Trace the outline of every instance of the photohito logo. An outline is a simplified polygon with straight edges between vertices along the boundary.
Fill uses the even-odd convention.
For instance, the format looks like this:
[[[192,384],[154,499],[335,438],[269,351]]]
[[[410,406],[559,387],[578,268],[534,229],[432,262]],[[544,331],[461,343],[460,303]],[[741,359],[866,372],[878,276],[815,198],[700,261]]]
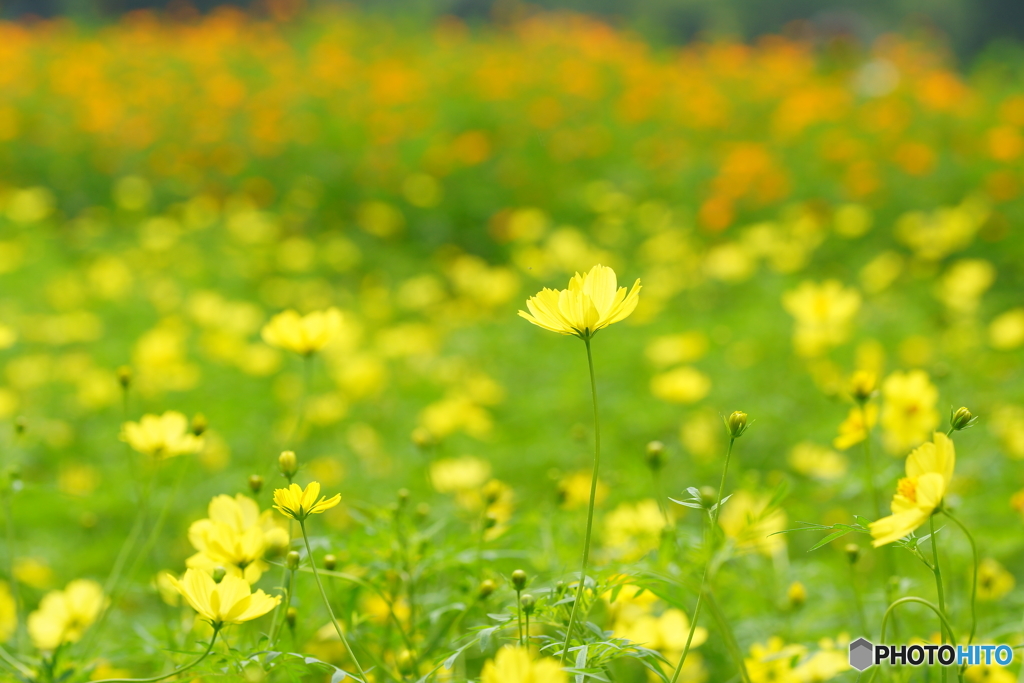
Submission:
[[[890,665],[908,665],[915,666],[940,664],[944,666],[981,665],[979,664],[1007,666],[1013,661],[1013,649],[1007,645],[937,645],[931,644],[917,645],[875,645],[864,638],[859,638],[849,644],[849,665],[859,671],[863,671],[871,666],[886,663]]]

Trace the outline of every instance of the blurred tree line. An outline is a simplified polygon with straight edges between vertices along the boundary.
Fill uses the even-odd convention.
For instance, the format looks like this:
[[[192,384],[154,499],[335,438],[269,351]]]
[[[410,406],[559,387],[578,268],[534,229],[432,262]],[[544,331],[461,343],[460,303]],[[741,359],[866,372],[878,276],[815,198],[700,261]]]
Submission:
[[[697,37],[729,36],[747,39],[769,33],[808,34],[825,39],[841,35],[861,42],[870,42],[881,33],[897,31],[941,36],[961,59],[969,60],[992,42],[1024,42],[1024,0],[628,0],[532,0],[528,4],[517,0],[350,0],[343,3],[327,0],[0,0],[0,19],[68,15],[85,22],[98,22],[122,13],[145,8],[164,10],[177,15],[206,11],[218,5],[230,4],[272,14],[289,14],[307,3],[323,5],[339,4],[409,20],[429,20],[440,15],[454,15],[472,23],[507,21],[534,10],[570,10],[602,16],[617,26],[634,29],[656,44],[680,44]]]

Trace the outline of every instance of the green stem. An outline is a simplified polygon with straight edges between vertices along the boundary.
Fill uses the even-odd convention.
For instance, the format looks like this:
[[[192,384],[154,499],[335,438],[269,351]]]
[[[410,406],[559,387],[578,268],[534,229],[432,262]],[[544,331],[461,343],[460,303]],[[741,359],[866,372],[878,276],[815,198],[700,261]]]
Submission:
[[[521,590],[517,589],[516,591],[517,597],[517,610],[518,632],[518,638],[519,646],[522,647],[523,643],[523,622],[522,615],[521,594]]]
[[[595,430],[595,454],[591,485],[582,564],[579,581],[561,654],[561,664],[564,666],[569,650],[569,646],[582,599],[585,586],[588,566],[600,462],[600,430],[596,381],[590,337],[584,337],[587,353],[592,393]]]
[[[714,598],[711,588],[709,587],[706,593],[705,603],[707,604],[708,611],[717,624],[727,648],[736,663],[741,679],[744,683],[752,683],[745,664],[744,656],[724,614]]]
[[[335,616],[328,599],[318,572],[305,528],[304,520],[299,520],[300,528],[307,552],[308,559],[321,595],[335,629],[338,635],[361,678],[364,683],[367,681],[366,675],[361,666],[351,646]]]
[[[199,657],[188,664],[167,674],[146,678],[123,678],[103,679],[93,683],[154,683],[185,672],[198,664],[206,658],[212,650],[221,626],[215,625],[208,647]]]
[[[925,599],[914,596],[908,596],[899,599],[890,604],[883,616],[879,642],[885,643],[886,627],[891,614],[896,607],[902,604],[913,603],[921,604],[932,610],[939,618],[944,630],[948,630],[954,643],[955,641],[955,635],[953,630],[949,623],[944,611]],[[867,683],[871,683],[874,679],[878,669],[881,667],[872,667],[871,677]],[[944,672],[946,667],[942,667]],[[960,679],[962,682],[962,673]]]
[[[682,653],[670,683],[677,683],[690,649],[692,640],[698,623],[706,582],[715,551],[715,540],[720,509],[729,465],[735,441],[735,437],[731,435],[722,476],[715,506],[711,515],[711,524],[708,535],[709,553],[702,576],[697,600],[691,620],[690,627]],[[740,661],[742,666],[742,657]]]
[[[852,562],[848,562],[850,573],[850,583],[854,598],[854,602],[861,627],[863,633],[868,633],[868,627],[866,615],[857,583],[856,571]]]
[[[34,672],[15,658],[4,648],[0,645],[0,659],[23,676],[30,680],[35,676]]]
[[[939,609],[944,615],[946,611],[943,586],[940,566],[939,561],[937,541],[935,534],[934,517],[934,513],[929,519],[933,560],[933,569],[936,585],[939,607]],[[945,619],[942,619],[941,628],[942,643],[946,644],[952,635],[952,630],[948,628]],[[942,680],[947,681],[946,668],[942,666]]]
[[[973,571],[971,599],[971,626],[968,644],[972,644],[976,631],[977,618],[976,613],[977,587],[979,568],[979,557],[974,538],[963,523],[955,516],[949,512],[947,508],[943,507],[942,512],[961,529],[967,538],[971,546],[973,558]]]
[[[283,607],[275,617],[273,621],[270,635],[268,639],[268,649],[272,650],[280,635],[281,629],[287,618],[287,613],[291,601],[294,582],[294,571],[287,569],[285,571],[285,598],[282,603]]]

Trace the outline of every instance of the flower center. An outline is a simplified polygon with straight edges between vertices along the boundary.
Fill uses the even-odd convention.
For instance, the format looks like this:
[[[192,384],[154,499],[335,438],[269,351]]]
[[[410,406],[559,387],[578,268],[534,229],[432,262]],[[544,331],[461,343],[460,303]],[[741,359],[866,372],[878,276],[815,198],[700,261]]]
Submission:
[[[909,478],[902,478],[898,483],[897,490],[898,494],[916,503],[916,480]]]

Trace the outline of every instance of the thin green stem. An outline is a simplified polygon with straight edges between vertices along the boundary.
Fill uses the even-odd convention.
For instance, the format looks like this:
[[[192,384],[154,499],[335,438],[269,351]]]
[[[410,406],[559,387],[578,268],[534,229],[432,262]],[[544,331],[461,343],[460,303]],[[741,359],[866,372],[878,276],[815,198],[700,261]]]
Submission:
[[[715,506],[711,515],[711,522],[708,535],[709,554],[703,571],[697,600],[691,620],[690,627],[682,653],[670,683],[677,683],[688,655],[697,625],[708,575],[715,551],[717,527],[727,474],[736,437],[730,435],[730,439],[717,498]],[[740,661],[742,668],[742,657]]]
[[[212,650],[221,626],[214,625],[212,635],[209,644],[206,649],[199,657],[188,664],[167,674],[146,678],[123,678],[103,679],[93,683],[153,683],[181,674],[197,665],[207,657]]]
[[[564,666],[569,650],[569,646],[582,600],[585,587],[589,558],[600,463],[600,429],[598,407],[598,397],[590,337],[583,337],[586,346],[592,393],[595,430],[595,454],[591,485],[582,564],[579,581],[561,654],[561,664]]]
[[[861,627],[863,633],[868,633],[868,627],[866,615],[857,582],[857,577],[854,565],[851,561],[848,565],[850,572],[850,583],[853,594],[856,610]]]
[[[957,641],[953,630],[949,623],[944,611],[925,599],[914,596],[908,596],[899,599],[890,604],[883,616],[879,642],[885,643],[886,627],[891,614],[896,607],[903,604],[912,603],[922,604],[932,610],[939,618],[944,630],[948,630],[953,641]],[[872,668],[871,677],[867,683],[873,682],[879,666]],[[962,682],[962,673],[959,678]],[[944,672],[946,667],[942,667]]]
[[[516,591],[517,597],[517,610],[518,632],[518,641],[521,648],[523,644],[523,622],[522,613],[521,594],[521,590],[517,589]]]
[[[972,644],[976,633],[977,616],[976,613],[977,589],[979,566],[979,557],[975,541],[972,535],[963,523],[946,508],[944,506],[941,511],[952,521],[957,525],[967,538],[971,546],[973,559],[972,587],[971,598],[971,626],[968,644]]]
[[[937,540],[935,534],[934,513],[929,519],[933,560],[933,569],[936,585],[939,607],[939,609],[944,615],[946,611],[943,585],[939,560]],[[946,644],[952,636],[952,630],[948,628],[945,619],[942,619],[942,627],[941,631],[942,643]],[[946,668],[942,666],[942,680],[947,681]]]
[[[285,598],[282,602],[283,607],[279,612],[280,616],[276,615],[273,621],[270,635],[268,639],[268,649],[273,649],[280,635],[281,629],[287,618],[287,612],[291,602],[294,582],[294,571],[286,568],[285,573]]]
[[[314,560],[311,548],[305,528],[304,520],[299,520],[300,529],[307,552],[308,559],[321,595],[335,629],[346,650],[361,678],[364,683],[367,681],[366,675],[359,662],[349,642],[335,616],[327,596]]]
[[[0,645],[0,659],[9,666],[30,680],[35,675],[33,671],[19,661],[14,657],[4,648]]]

